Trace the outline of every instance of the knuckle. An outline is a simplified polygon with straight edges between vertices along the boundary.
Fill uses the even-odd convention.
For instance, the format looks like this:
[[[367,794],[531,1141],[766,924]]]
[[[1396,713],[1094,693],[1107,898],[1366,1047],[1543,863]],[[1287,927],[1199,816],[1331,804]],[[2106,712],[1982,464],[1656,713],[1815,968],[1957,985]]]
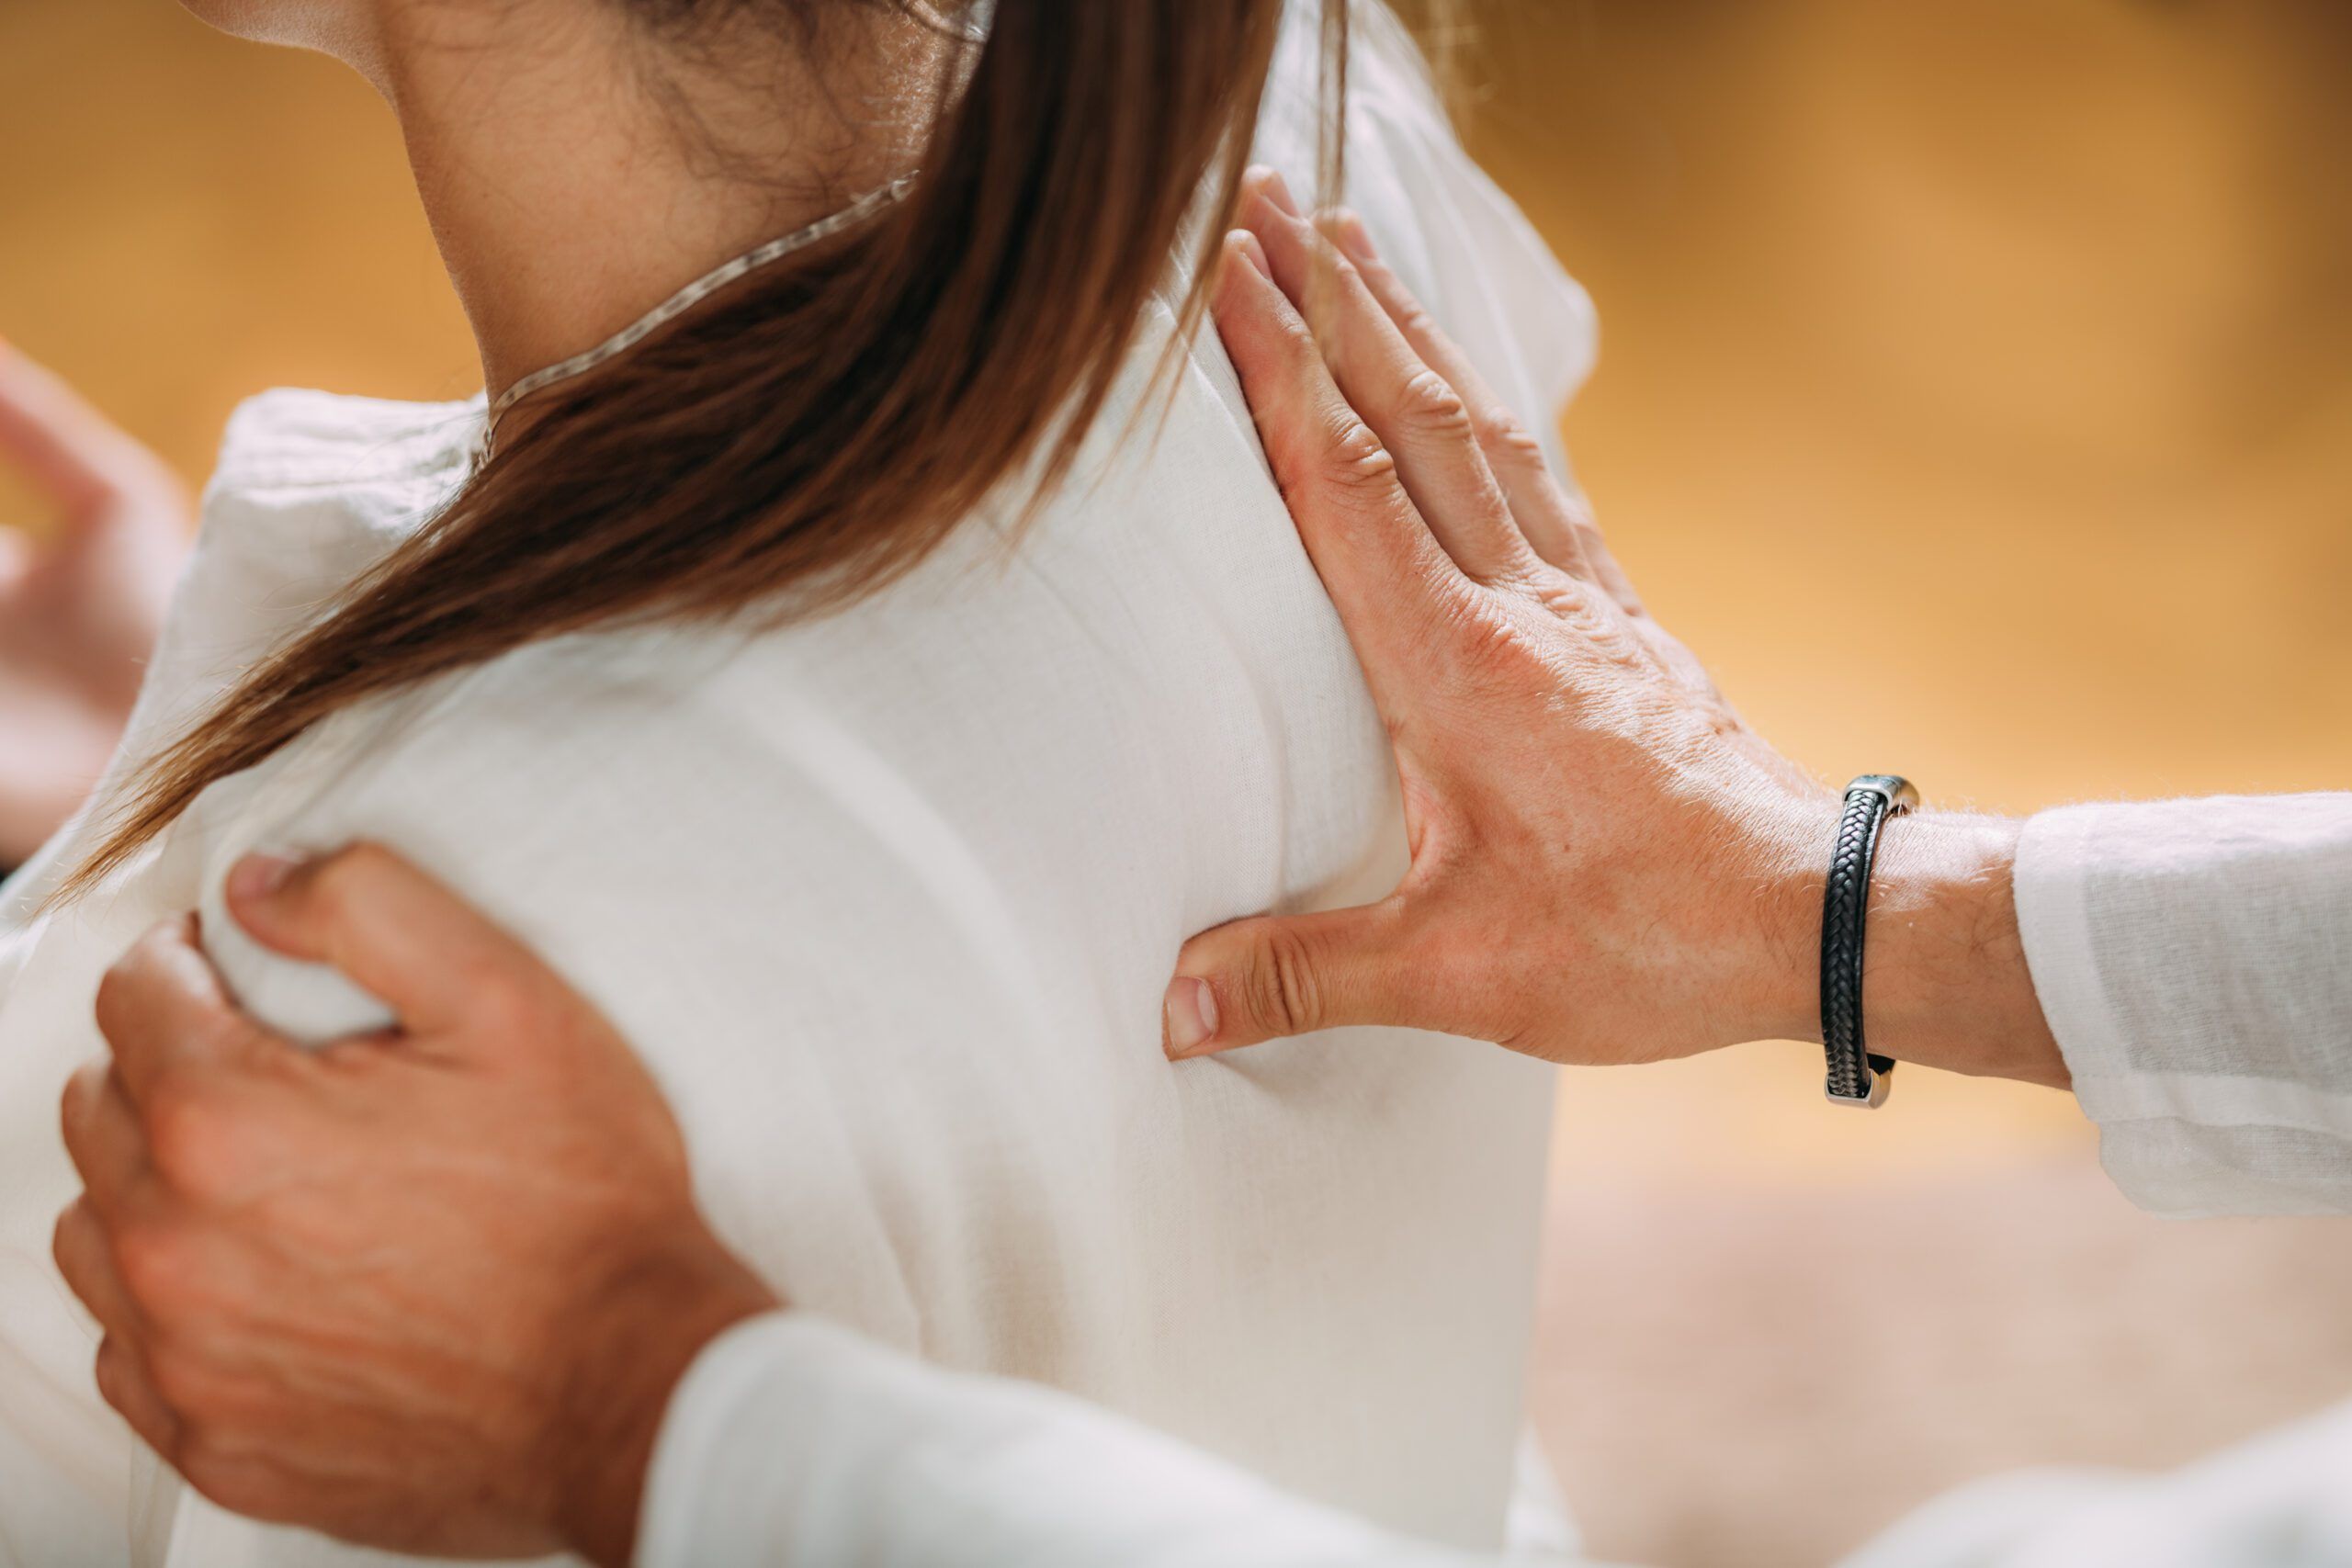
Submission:
[[[92,1062],[76,1070],[69,1080],[60,1100],[60,1123],[64,1142],[70,1152],[80,1146],[103,1095],[109,1067],[102,1062]]]
[[[365,886],[380,874],[389,854],[377,846],[364,843],[346,848],[320,863],[310,885],[309,900],[312,914],[331,926],[345,925],[362,903]]]
[[[1309,943],[1296,931],[1279,926],[1271,929],[1254,950],[1243,988],[1250,1010],[1261,1028],[1275,1035],[1291,1035],[1308,1032],[1319,1028],[1323,1013],[1323,997],[1315,957]]]
[[[1609,609],[1592,616],[1587,628],[1588,637],[1598,654],[1619,671],[1645,676],[1670,675],[1654,649],[1629,620]]]
[[[199,1424],[184,1427],[175,1464],[190,1486],[212,1503],[233,1513],[264,1519],[274,1516],[281,1503],[268,1479],[268,1472],[234,1450],[216,1429]]]
[[[1434,370],[1425,367],[1414,372],[1397,390],[1394,415],[1401,427],[1425,438],[1469,443],[1476,432],[1468,406],[1454,388]]]
[[[1507,408],[1491,404],[1476,412],[1473,421],[1473,431],[1479,445],[1498,466],[1544,466],[1548,462],[1542,441]]]
[[[147,1386],[186,1430],[218,1435],[231,1420],[250,1420],[254,1409],[254,1385],[251,1373],[241,1370],[250,1359],[251,1339],[220,1324],[191,1325],[184,1316],[148,1324],[141,1337]]]
[[[210,1424],[214,1415],[213,1381],[192,1357],[175,1346],[168,1337],[159,1337],[148,1343],[146,1377],[157,1398],[182,1422],[184,1433],[191,1443],[203,1444],[211,1435]]]
[[[1490,676],[1524,674],[1532,659],[1539,658],[1520,621],[1503,605],[1485,597],[1468,603],[1459,615],[1454,644],[1470,671]]]
[[[1536,592],[1536,599],[1591,652],[1608,663],[1628,669],[1648,668],[1653,664],[1648,647],[1634,624],[1604,592],[1565,572],[1547,571]]]
[[[100,1343],[94,1363],[94,1381],[100,1396],[107,1404],[119,1412],[126,1412],[130,1394],[126,1383],[128,1375],[127,1350],[122,1341],[109,1333]]]
[[[1295,310],[1287,310],[1271,324],[1271,339],[1281,378],[1294,389],[1310,385],[1326,371],[1323,353],[1311,327]]]
[[[537,974],[518,968],[497,953],[477,951],[451,960],[449,978],[455,989],[464,994],[470,1027],[501,1041],[516,1041],[542,1035],[554,1027],[558,1010],[549,987]]]
[[[71,1285],[81,1280],[96,1221],[88,1209],[86,1198],[79,1198],[62,1211],[52,1227],[51,1257],[61,1274]]]
[[[110,966],[100,979],[92,1009],[98,1032],[111,1043],[119,1044],[128,1036],[136,1015],[136,993],[146,944],[142,942]]]
[[[1321,472],[1324,481],[1343,493],[1384,491],[1396,482],[1396,466],[1393,456],[1372,427],[1349,411],[1335,420],[1326,440]]]
[[[1417,344],[1443,342],[1443,334],[1434,318],[1417,298],[1402,301],[1396,314],[1398,329],[1411,341]],[[1393,278],[1393,271],[1387,274]]]
[[[178,1232],[165,1225],[145,1224],[122,1226],[110,1238],[114,1265],[125,1289],[151,1316],[167,1316],[187,1287],[198,1265],[191,1247]]]
[[[322,869],[325,874],[340,876],[353,882],[363,883],[379,880],[394,871],[401,863],[393,852],[381,843],[371,840],[359,840],[349,844],[327,859]]]
[[[232,1109],[217,1093],[166,1077],[151,1093],[146,1120],[150,1158],[156,1174],[169,1186],[198,1199],[218,1194],[233,1180],[242,1137]]]
[[[1527,584],[1534,600],[1562,619],[1580,626],[1594,617],[1599,605],[1599,594],[1586,581],[1564,570],[1546,568]]]

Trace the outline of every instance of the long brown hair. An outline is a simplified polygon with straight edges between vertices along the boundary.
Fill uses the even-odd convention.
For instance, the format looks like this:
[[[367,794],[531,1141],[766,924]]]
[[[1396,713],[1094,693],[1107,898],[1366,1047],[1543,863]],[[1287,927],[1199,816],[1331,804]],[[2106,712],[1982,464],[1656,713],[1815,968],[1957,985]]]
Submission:
[[[211,784],[261,762],[336,710],[551,637],[626,619],[806,613],[852,601],[912,569],[1003,481],[1035,476],[1036,496],[1065,477],[1121,371],[1189,216],[1205,197],[1214,216],[1228,215],[1279,33],[1282,0],[994,0],[986,40],[944,93],[908,199],[836,243],[750,280],[598,371],[541,395],[448,505],[344,594],[327,616],[256,663],[203,718],[128,782],[107,837],[59,889],[62,899],[88,891],[170,824]],[[1221,222],[1210,227],[1182,320],[1196,324]],[[1346,0],[1325,0],[1325,52],[1345,49]],[[780,7],[843,0],[735,0]],[[670,0],[627,0],[655,13]]]

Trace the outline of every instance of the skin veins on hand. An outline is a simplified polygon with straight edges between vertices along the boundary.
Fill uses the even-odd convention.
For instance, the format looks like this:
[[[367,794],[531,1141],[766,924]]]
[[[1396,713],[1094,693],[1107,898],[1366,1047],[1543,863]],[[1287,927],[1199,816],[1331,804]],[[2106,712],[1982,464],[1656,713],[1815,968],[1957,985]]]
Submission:
[[[1839,798],[1751,732],[1689,652],[1648,615],[1580,502],[1567,494],[1534,442],[1380,260],[1362,223],[1344,214],[1308,218],[1269,170],[1249,179],[1214,310],[1299,530],[1355,645],[1396,750],[1412,849],[1412,866],[1390,897],[1358,910],[1234,922],[1187,944],[1166,999],[1169,1054],[1187,1057],[1351,1022],[1403,1024],[1481,1038],[1564,1065],[1648,1061],[1764,1038],[1818,1038],[1818,928]],[[1867,1029],[1876,1047],[1939,1066],[2063,1085],[2065,1073],[2026,973],[2008,889],[2018,824],[1931,814],[1889,826],[1871,913]]]
[[[269,1033],[231,1003],[185,919],[159,927],[107,977],[98,1011],[114,1055],[77,1075],[64,1103],[65,1139],[88,1190],[58,1223],[57,1263],[105,1330],[97,1368],[102,1393],[197,1490],[232,1511],[397,1551],[435,1555],[537,1555],[565,1548],[616,1564],[632,1549],[643,1476],[672,1390],[704,1345],[732,1324],[777,1306],[777,1296],[718,1241],[695,1204],[682,1135],[659,1090],[624,1041],[538,960],[403,861],[363,846],[304,866],[249,859],[231,876],[231,910],[264,946],[308,963],[333,958],[395,1011],[398,1029],[309,1052]]]
[[[58,1265],[107,1331],[97,1367],[104,1395],[198,1490],[232,1510],[398,1551],[476,1556],[570,1551],[617,1564],[632,1551],[647,1465],[673,1390],[705,1345],[779,1298],[721,1245],[695,1206],[678,1124],[625,1040],[537,958],[396,856],[365,845],[306,865],[251,859],[232,874],[230,910],[266,948],[342,968],[399,1018],[392,1032],[302,1053],[236,1009],[182,919],[155,931],[107,980],[99,1017],[114,1056],[76,1077],[65,1101],[65,1136],[87,1190],[58,1224]],[[1413,864],[1392,896],[1363,909],[1235,922],[1188,942],[1168,997],[1165,1047],[1181,1058],[1350,1021],[1428,1026],[1566,1063],[1643,1060],[1813,1032],[1822,882],[1839,802],[1750,732],[1687,651],[1647,615],[1579,502],[1347,219],[1302,216],[1275,175],[1256,173],[1226,249],[1214,309],[1305,544],[1352,638],[1397,752]],[[2017,823],[1937,814],[1897,819],[1883,838],[1869,934],[1868,1025],[1874,1047],[1940,1066],[2064,1083],[2018,942],[2011,886]]]

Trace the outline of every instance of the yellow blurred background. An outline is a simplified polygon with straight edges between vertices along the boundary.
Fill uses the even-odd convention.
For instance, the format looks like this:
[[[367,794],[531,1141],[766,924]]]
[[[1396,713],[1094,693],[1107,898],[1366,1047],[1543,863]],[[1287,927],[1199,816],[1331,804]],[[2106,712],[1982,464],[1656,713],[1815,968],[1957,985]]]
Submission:
[[[1576,460],[1626,564],[1761,729],[1825,776],[1901,770],[1939,802],[2019,812],[2067,799],[2352,784],[2352,12],[2324,0],[1473,0],[1451,45],[1468,136],[1599,299],[1603,368],[1566,422]],[[1766,1045],[1686,1065],[1566,1077],[1534,1408],[1597,1551],[1668,1564],[1817,1562],[1938,1487],[2018,1462],[2166,1463],[2352,1393],[2352,1230],[2332,1221],[2167,1225],[2133,1213],[2098,1180],[2089,1132],[2063,1096],[1910,1072],[1876,1117],[1836,1113],[1819,1100],[1817,1053]],[[275,383],[419,399],[463,396],[478,385],[469,347],[380,104],[333,64],[215,38],[165,0],[6,0],[0,10],[0,332],[54,366],[198,481],[231,405]]]

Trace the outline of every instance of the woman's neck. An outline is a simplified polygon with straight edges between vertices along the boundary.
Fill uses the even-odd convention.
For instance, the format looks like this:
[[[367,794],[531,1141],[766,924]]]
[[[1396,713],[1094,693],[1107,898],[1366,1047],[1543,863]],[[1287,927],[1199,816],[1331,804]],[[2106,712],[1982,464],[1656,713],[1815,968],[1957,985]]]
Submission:
[[[627,17],[625,5],[537,0],[479,6],[423,0],[390,10],[368,72],[399,115],[421,197],[480,347],[486,385],[493,397],[524,375],[597,345],[694,280],[772,237],[820,218],[901,171],[928,113],[940,39],[879,8],[840,7],[842,21],[808,38],[747,23],[687,48],[666,44]]]

